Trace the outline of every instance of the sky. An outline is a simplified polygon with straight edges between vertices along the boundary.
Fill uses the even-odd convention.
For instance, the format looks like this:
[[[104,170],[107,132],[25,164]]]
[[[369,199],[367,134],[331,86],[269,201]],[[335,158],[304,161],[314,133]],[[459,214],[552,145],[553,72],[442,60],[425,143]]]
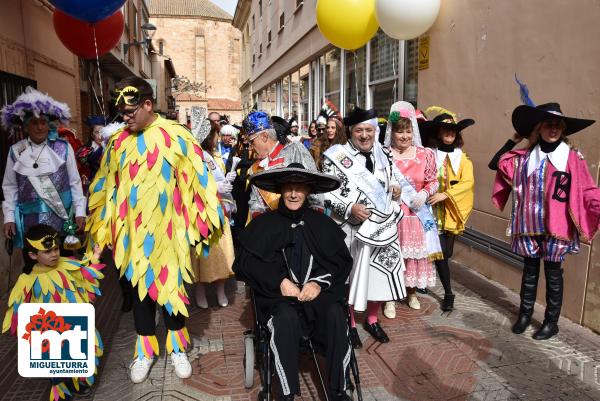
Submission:
[[[235,10],[238,0],[209,0],[211,1],[226,11],[231,15],[233,16],[235,12]]]

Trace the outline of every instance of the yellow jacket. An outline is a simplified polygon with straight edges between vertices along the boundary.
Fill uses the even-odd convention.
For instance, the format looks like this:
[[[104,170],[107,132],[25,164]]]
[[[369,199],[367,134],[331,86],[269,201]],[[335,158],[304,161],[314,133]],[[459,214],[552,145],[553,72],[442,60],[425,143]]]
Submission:
[[[441,231],[446,231],[459,236],[464,231],[466,223],[473,209],[474,197],[474,185],[473,164],[464,152],[460,161],[460,165],[456,174],[452,168],[447,156],[439,169],[438,174],[439,187],[438,192],[444,193],[448,197],[443,203],[439,203],[436,209],[437,214],[438,228]]]

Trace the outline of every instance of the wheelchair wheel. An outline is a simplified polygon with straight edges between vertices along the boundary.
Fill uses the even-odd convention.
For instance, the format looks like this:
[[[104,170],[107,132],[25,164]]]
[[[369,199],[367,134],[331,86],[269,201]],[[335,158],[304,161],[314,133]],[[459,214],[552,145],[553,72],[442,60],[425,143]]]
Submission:
[[[252,388],[254,383],[255,354],[254,341],[254,335],[246,335],[244,338],[244,385],[246,389]]]

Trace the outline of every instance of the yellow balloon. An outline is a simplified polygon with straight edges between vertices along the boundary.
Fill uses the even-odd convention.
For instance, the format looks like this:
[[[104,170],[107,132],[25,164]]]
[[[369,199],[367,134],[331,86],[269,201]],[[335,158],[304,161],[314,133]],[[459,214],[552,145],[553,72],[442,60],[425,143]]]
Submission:
[[[335,46],[348,50],[355,50],[365,45],[376,33],[379,27],[376,16],[375,0],[318,0],[316,8],[317,23],[320,31],[325,38]]]

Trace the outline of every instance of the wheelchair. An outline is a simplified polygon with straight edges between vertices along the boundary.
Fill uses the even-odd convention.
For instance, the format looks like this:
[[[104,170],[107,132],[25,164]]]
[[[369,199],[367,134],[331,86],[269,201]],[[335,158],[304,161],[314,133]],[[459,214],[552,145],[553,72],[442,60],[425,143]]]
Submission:
[[[272,387],[274,372],[274,359],[270,347],[270,332],[266,324],[259,319],[257,306],[254,291],[248,287],[250,294],[254,319],[254,328],[244,332],[244,356],[243,360],[244,376],[244,385],[246,389],[252,388],[254,384],[254,373],[256,368],[260,377],[261,388],[258,394],[258,401],[273,401],[272,391]],[[358,365],[354,348],[349,343],[351,352],[349,367],[352,373],[353,381],[349,378],[347,386],[351,393],[356,396],[356,401],[363,401]],[[326,401],[329,401],[328,389],[319,366],[315,349],[310,338],[305,337],[301,339],[304,350],[308,350],[312,357],[322,389]],[[349,308],[345,304],[345,308],[347,315],[349,325]]]

